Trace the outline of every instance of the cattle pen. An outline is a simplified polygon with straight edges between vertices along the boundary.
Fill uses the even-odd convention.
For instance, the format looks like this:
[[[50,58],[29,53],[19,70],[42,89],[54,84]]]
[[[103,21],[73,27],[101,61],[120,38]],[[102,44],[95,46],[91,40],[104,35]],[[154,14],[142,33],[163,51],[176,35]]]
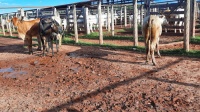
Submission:
[[[123,0],[80,0],[81,2],[56,6],[46,6],[40,7],[34,6],[6,7],[17,9],[13,12],[0,14],[1,18],[0,39],[0,111],[7,112],[199,112],[200,108],[200,49],[199,0]],[[156,44],[152,44],[154,36],[144,36],[144,32],[148,33],[155,29],[157,35],[162,33],[159,39],[156,35]],[[45,38],[51,47],[45,47],[45,44],[39,45],[39,40],[43,41]],[[155,58],[149,46],[155,47],[159,44],[159,49],[155,49]],[[60,42],[62,34],[62,45],[57,49],[53,49],[58,45],[57,40]],[[48,35],[43,35],[48,28],[51,30]],[[15,3],[11,0],[7,0],[8,3]],[[31,47],[32,54],[28,54]],[[40,4],[37,0],[34,5]],[[146,52],[148,48],[150,53]],[[39,37],[37,40],[34,36]],[[25,1],[29,3],[33,1]],[[57,3],[62,1],[54,1]],[[157,23],[156,25],[149,23]],[[162,23],[166,23],[161,26]]]

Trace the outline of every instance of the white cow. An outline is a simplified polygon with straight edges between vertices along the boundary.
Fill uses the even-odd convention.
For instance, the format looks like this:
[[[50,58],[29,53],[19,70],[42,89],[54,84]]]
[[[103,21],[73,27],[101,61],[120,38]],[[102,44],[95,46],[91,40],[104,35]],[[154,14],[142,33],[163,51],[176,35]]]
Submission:
[[[95,30],[100,27],[97,25],[99,25],[98,14],[95,15],[88,15],[88,19],[90,31],[93,32],[93,30]],[[107,13],[103,13],[102,15],[101,13],[101,18],[102,26],[107,28],[108,24],[107,15]],[[116,19],[118,18],[117,14],[114,14],[114,22],[116,25]],[[110,17],[108,18],[111,18],[111,14]]]
[[[67,22],[65,17],[64,19],[61,20],[61,23],[63,27],[63,30],[66,30],[67,26]]]
[[[5,25],[6,27],[7,32],[10,32],[10,36],[12,36],[12,35],[11,27],[14,28],[13,24],[9,21],[11,20],[5,19],[1,19],[0,24],[1,22],[1,26],[3,30],[3,34],[5,35]]]
[[[130,28],[133,24],[133,15],[131,15],[129,16]],[[140,22],[140,14],[139,16],[138,14],[137,19],[138,25]]]
[[[151,59],[153,63],[153,65],[156,65],[155,57],[154,56],[154,52],[157,47],[157,52],[159,57],[160,57],[159,46],[159,39],[162,33],[162,25],[166,23],[167,23],[166,19],[164,15],[156,16],[158,15],[151,15],[146,17],[145,16],[143,23],[142,29],[142,33],[145,39],[146,53],[146,62],[147,64],[150,60]]]

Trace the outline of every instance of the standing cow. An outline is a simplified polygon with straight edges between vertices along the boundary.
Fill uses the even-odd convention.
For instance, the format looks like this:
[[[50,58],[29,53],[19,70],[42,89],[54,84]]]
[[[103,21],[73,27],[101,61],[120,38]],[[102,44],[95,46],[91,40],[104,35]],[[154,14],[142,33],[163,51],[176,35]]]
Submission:
[[[45,52],[47,43],[48,41],[48,48],[47,50],[48,52],[50,47],[52,50],[52,56],[54,55],[53,48],[53,40],[56,40],[56,45],[57,51],[58,53],[58,49],[59,47],[57,41],[57,37],[58,39],[57,35],[60,34],[61,36],[63,32],[62,27],[56,20],[51,18],[52,17],[49,17],[45,18],[41,18],[41,20],[39,24],[39,29],[41,40],[43,47],[43,56],[45,56]],[[58,40],[60,40],[59,38]]]
[[[152,59],[153,65],[157,65],[156,64],[154,53],[156,47],[157,48],[157,52],[159,57],[161,56],[159,50],[159,39],[161,35],[162,31],[162,25],[163,23],[167,23],[166,19],[164,15],[156,16],[158,15],[151,15],[146,17],[145,16],[143,23],[142,32],[145,39],[146,53],[146,63],[148,63],[151,58],[151,61]]]
[[[38,45],[38,50],[41,50],[41,43],[39,33],[39,25],[40,19],[36,19],[27,21],[16,18],[18,17],[14,17],[10,20],[12,21],[14,26],[17,27],[18,37],[24,40],[24,44],[27,45],[28,45],[29,53],[29,54],[33,54],[32,47],[32,38],[33,36],[37,36],[38,43],[39,47]]]

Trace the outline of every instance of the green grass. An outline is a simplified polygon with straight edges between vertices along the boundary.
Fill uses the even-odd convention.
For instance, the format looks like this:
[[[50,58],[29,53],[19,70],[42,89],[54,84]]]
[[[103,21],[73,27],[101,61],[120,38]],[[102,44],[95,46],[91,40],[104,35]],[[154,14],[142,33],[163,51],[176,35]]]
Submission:
[[[133,36],[103,36],[103,39],[106,40],[128,40],[133,41]],[[84,36],[80,36],[80,38],[87,39],[99,39],[99,33],[97,32],[92,32],[94,33],[83,35]],[[143,37],[139,37],[138,40],[140,41],[144,41],[144,38]]]
[[[137,46],[138,47],[134,46],[124,46],[109,44],[102,44],[104,45],[96,44],[87,42],[79,41],[78,43],[74,43],[76,42],[72,39],[70,38],[68,38],[72,36],[72,34],[68,34],[67,36],[66,34],[62,41],[62,44],[76,45],[79,46],[97,46],[104,47],[112,49],[120,49],[125,50],[138,52],[143,53],[145,53],[145,47]],[[160,50],[161,55],[176,56],[184,56],[189,57],[200,58],[200,50],[191,50],[188,52],[187,52],[183,49],[175,49],[171,50]],[[128,37],[114,36],[105,36],[105,38],[110,39],[122,40],[122,38],[132,40],[132,37]],[[200,37],[198,36],[196,37],[191,39],[191,43],[200,43]],[[14,36],[6,36],[0,35],[2,37],[7,38],[11,38],[18,39],[18,37]],[[88,35],[90,36],[86,38],[90,38],[89,37],[93,38],[98,39],[98,37],[91,37],[93,36],[97,36],[97,33],[93,33],[95,34]],[[139,36],[139,40],[141,40],[144,38],[140,37]],[[38,40],[34,39],[32,40],[36,41]]]
[[[69,44],[81,46],[97,46],[109,48],[114,49],[119,49],[131,51],[137,51],[135,52],[145,53],[145,47],[139,46],[122,46],[110,44],[105,44],[101,45],[92,43],[79,41],[78,43],[74,43],[76,42],[70,38],[66,38],[66,36],[63,41],[63,44]],[[200,50],[191,50],[188,52],[187,52],[183,49],[175,49],[171,50],[160,50],[161,55],[172,56],[183,56],[196,58],[200,58]]]
[[[0,37],[9,38],[20,39],[16,36],[5,36],[1,34],[0,33]]]
[[[183,49],[176,49],[172,50],[163,50],[162,49],[161,54],[165,55],[178,56],[185,56],[189,57],[200,58],[200,50],[191,50],[188,52],[187,52]]]
[[[129,28],[124,28],[123,31],[124,29],[124,33],[125,31],[128,32],[133,32],[133,27]],[[140,25],[138,25],[138,31],[141,31],[142,30],[142,26]]]
[[[190,39],[190,43],[199,44],[200,44],[200,36],[195,36],[195,37]]]

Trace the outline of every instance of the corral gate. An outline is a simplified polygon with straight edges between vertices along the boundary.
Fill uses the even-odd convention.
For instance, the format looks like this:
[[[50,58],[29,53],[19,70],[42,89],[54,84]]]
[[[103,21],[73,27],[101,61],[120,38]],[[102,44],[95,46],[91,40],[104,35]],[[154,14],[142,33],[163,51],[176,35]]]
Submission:
[[[85,25],[84,22],[85,24],[84,13],[84,8],[76,8],[77,23],[78,31],[85,31]],[[68,33],[69,32],[73,32],[74,30],[74,21],[73,12],[73,8],[67,8],[66,13],[67,28]]]
[[[185,3],[183,0],[181,1],[177,1],[177,3],[163,4],[152,4],[150,7],[150,14],[152,15],[156,15],[163,14],[167,16],[165,17],[169,17],[171,15],[176,15],[180,14],[184,15],[184,11],[175,11],[179,8],[180,8],[184,9]],[[169,25],[165,25],[164,24],[163,29],[175,30],[173,29],[182,29],[183,31],[184,27],[183,25],[181,26]],[[166,20],[170,23],[174,23],[177,22],[177,23],[181,22],[184,23],[184,18],[169,18]],[[170,12],[163,12],[166,10],[170,10]],[[157,9],[157,11],[152,11],[155,9]]]

